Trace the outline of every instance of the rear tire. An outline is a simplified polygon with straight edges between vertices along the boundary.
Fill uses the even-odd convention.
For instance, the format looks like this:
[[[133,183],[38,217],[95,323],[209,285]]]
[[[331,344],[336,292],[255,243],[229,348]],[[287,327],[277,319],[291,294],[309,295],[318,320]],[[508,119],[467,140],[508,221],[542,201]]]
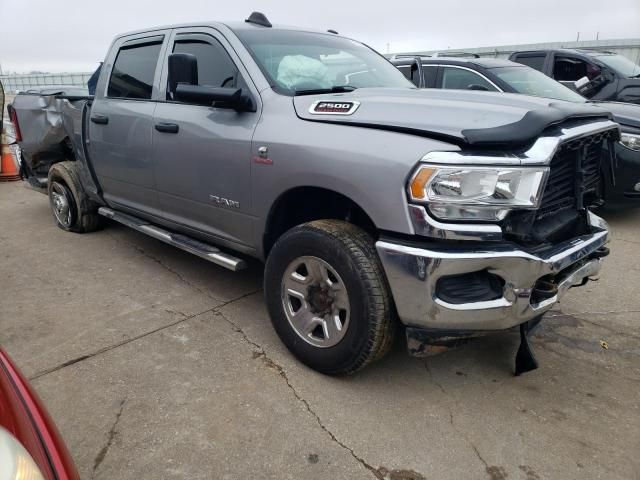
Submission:
[[[396,326],[393,316],[394,310],[385,275],[371,236],[361,229],[344,221],[332,220],[318,220],[298,226],[285,233],[274,245],[266,262],[264,291],[272,323],[281,340],[296,357],[311,368],[329,375],[352,374],[385,355],[392,345]]]
[[[102,225],[101,218],[97,212],[98,206],[88,198],[81,184],[77,171],[76,162],[66,161],[55,164],[49,169],[47,190],[50,204],[57,226],[66,231],[81,233],[91,232],[99,229]]]

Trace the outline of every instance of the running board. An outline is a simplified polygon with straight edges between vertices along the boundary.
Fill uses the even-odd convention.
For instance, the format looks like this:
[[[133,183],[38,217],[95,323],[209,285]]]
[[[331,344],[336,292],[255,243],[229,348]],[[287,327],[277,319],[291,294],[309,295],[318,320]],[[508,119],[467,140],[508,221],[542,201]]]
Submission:
[[[244,260],[225,253],[213,246],[199,241],[185,235],[178,234],[165,230],[136,217],[116,211],[106,207],[100,207],[97,212],[103,216],[118,222],[161,241],[166,243],[233,271],[241,270],[247,267],[246,263]]]

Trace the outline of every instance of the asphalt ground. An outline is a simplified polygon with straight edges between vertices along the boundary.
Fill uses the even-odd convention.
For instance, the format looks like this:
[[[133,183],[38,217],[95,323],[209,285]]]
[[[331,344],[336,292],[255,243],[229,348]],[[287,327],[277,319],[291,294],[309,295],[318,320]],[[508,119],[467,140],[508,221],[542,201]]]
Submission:
[[[0,342],[30,379],[56,421],[70,449],[83,479],[494,479],[640,479],[640,210],[607,215],[613,238],[600,281],[572,290],[548,316],[531,339],[541,368],[517,378],[511,374],[519,336],[511,331],[494,335],[427,360],[410,358],[399,343],[388,357],[350,378],[332,378],[316,373],[297,362],[282,345],[270,325],[262,295],[262,266],[255,262],[244,272],[230,272],[114,223],[93,234],[77,235],[56,228],[45,196],[18,183],[0,184]]]

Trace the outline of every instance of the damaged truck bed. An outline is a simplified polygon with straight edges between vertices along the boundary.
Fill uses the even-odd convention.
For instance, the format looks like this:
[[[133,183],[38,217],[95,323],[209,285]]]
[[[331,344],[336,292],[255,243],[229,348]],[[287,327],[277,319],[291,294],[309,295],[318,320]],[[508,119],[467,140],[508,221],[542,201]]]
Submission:
[[[20,118],[17,134],[21,149],[20,174],[31,186],[46,193],[47,177],[51,164],[67,160],[77,160],[73,143],[74,129],[80,129],[83,123],[79,121],[83,107],[91,98],[85,88],[65,86],[61,87],[49,86],[18,94],[8,107],[10,118]],[[79,131],[76,138],[81,138]]]

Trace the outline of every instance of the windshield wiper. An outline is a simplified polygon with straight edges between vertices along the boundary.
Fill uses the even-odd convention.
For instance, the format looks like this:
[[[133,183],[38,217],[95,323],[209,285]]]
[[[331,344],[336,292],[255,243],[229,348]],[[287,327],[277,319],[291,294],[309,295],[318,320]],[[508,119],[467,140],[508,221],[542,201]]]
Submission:
[[[294,93],[295,96],[306,95],[320,94],[331,93],[336,93],[349,92],[354,91],[357,87],[349,85],[338,85],[340,86],[335,86],[328,88],[309,89],[299,90],[295,90]]]

